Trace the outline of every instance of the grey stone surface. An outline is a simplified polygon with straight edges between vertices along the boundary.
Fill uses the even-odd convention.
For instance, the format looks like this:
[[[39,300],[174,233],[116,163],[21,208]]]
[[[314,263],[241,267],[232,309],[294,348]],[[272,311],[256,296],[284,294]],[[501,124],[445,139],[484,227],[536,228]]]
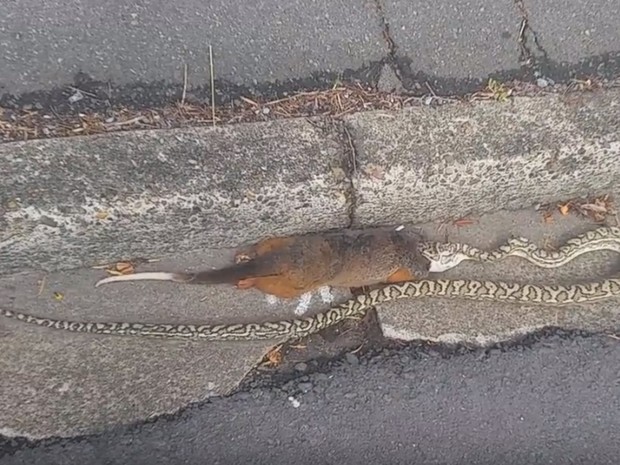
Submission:
[[[393,92],[400,93],[404,91],[403,85],[397,76],[393,69],[391,65],[385,64],[382,69],[379,79],[377,83],[377,89],[381,92]]]
[[[165,412],[173,412],[186,405],[230,390],[277,341],[212,343],[90,336],[43,329],[0,318],[0,422],[3,426],[2,434],[9,436],[45,437],[51,435],[64,436],[102,430],[113,425],[136,421]],[[52,273],[25,273],[12,275],[0,280],[0,305],[41,315],[82,320],[187,323],[218,323],[275,320],[294,315],[297,302],[271,302],[254,291],[240,293],[226,286],[198,287],[154,282],[120,283],[94,288],[94,283],[104,272],[84,269]],[[558,309],[541,306],[505,305],[430,298],[381,304],[377,309],[384,334],[390,338],[418,339],[485,344],[532,331],[546,325],[616,331],[620,330],[620,307],[616,301]],[[466,227],[444,226],[440,223],[406,226],[422,232],[429,239],[462,241],[486,248],[496,247],[513,234],[526,236],[542,246],[557,245],[568,238],[597,226],[580,218],[556,214],[552,224],[544,222],[540,213],[519,211],[497,213],[471,218],[475,223]],[[504,279],[520,282],[571,282],[602,278],[618,270],[620,257],[606,252],[587,256],[556,270],[540,270],[515,258],[498,265],[466,264],[436,277]],[[231,261],[233,250],[214,250],[207,253],[191,253],[143,266],[138,271],[217,268]],[[310,304],[312,313],[326,309],[328,305],[317,293]],[[334,302],[344,301],[350,294],[333,291]],[[60,301],[54,300],[54,292],[60,292],[64,298]],[[20,416],[14,415],[14,405],[20,406]]]
[[[115,284],[96,289],[91,286],[103,272],[74,268],[131,257],[172,257],[143,269],[208,268],[230,261],[229,252],[204,249],[234,246],[260,237],[348,226],[350,209],[342,139],[328,126],[303,120],[286,121],[210,129],[133,132],[113,135],[0,145],[0,193],[0,271],[6,275],[0,282],[0,305],[37,314],[86,319],[168,322],[252,321],[290,317],[297,303],[271,304],[253,291],[242,295],[224,286],[202,289],[165,283]],[[355,226],[437,220],[588,193],[618,187],[620,158],[618,90],[597,93],[477,104],[358,115],[347,120],[357,153]],[[35,328],[10,320],[0,320],[0,421],[5,435],[49,436],[78,434],[175,410],[197,400],[230,390],[273,343],[214,343],[210,344],[97,337]],[[567,327],[612,328],[620,327],[617,302],[556,312],[547,309],[434,301],[419,306],[417,302],[381,305],[378,311],[387,336],[484,342],[551,323]],[[569,217],[543,228],[539,218],[523,212],[506,212],[482,217],[479,225],[445,237],[492,248],[512,234],[522,234],[540,242],[547,233],[559,240],[592,227]],[[463,265],[452,274],[535,280],[579,280],[609,274],[619,258],[604,255],[577,260],[573,266],[547,272],[514,264],[497,266]],[[437,225],[422,225],[429,237],[438,237]],[[315,312],[329,305],[317,296],[311,307]],[[64,294],[62,302],[53,300],[53,291]],[[49,271],[41,291],[42,273],[32,269]]]
[[[485,101],[468,105],[452,104],[436,107],[413,107],[397,112],[380,111],[356,114],[345,118],[357,152],[357,171],[353,178],[356,202],[353,225],[394,224],[404,222],[420,223],[503,209],[516,209],[539,203],[590,193],[595,194],[620,184],[620,90],[611,90],[567,96],[551,95],[540,98],[520,97],[503,104]]]
[[[215,395],[225,395],[243,378],[278,341],[186,341],[79,334],[38,327],[0,316],[0,432],[6,436],[24,436],[34,438],[86,434],[168,413]],[[108,321],[209,324],[268,321],[295,317],[297,301],[271,302],[256,290],[240,291],[231,286],[193,286],[162,282],[112,283],[95,288],[94,283],[106,274],[103,270],[80,269],[46,274],[33,272],[17,274],[0,279],[0,306],[41,316],[82,321]],[[208,269],[232,263],[233,250],[211,250],[200,253],[194,252],[140,267],[139,271],[155,270]],[[316,293],[311,303],[312,314],[329,307]],[[334,291],[332,295],[337,300],[348,298],[348,294]],[[53,296],[57,291],[64,298],[59,301]]]
[[[550,326],[566,329],[582,329],[596,331],[620,331],[620,299],[616,298],[601,302],[563,306],[512,303],[467,301],[463,299],[429,297],[389,302],[376,307],[384,335],[391,338],[406,340],[421,339],[452,343],[487,344],[505,340]],[[552,223],[544,222],[541,213],[532,209],[509,212],[505,211],[469,218],[475,223],[460,228],[449,224],[438,231],[437,224],[410,226],[432,240],[463,242],[488,250],[498,247],[513,235],[526,237],[541,247],[557,247],[570,238],[601,226],[576,215],[563,216],[556,210]],[[620,270],[620,257],[617,253],[600,251],[584,255],[561,267],[553,269],[543,269],[514,256],[500,263],[463,262],[457,267],[442,273],[432,273],[429,279],[443,278],[500,280],[517,283],[568,284],[597,280],[618,274]]]
[[[64,269],[137,256],[150,257],[211,247],[228,247],[274,235],[299,233],[346,226],[348,222],[348,182],[345,178],[345,155],[336,133],[328,127],[323,129],[303,119],[212,128],[193,128],[164,131],[142,131],[85,137],[0,144],[0,269],[0,273],[15,272],[33,268],[49,270]]]
[[[213,1],[183,0],[172,2],[165,0],[146,0],[138,2],[83,0],[56,0],[43,3],[35,0],[23,0],[19,2],[0,2],[0,93],[18,93],[49,89],[71,83],[78,72],[85,73],[95,80],[111,81],[116,85],[163,81],[182,84],[184,64],[188,65],[189,88],[210,83],[209,46],[213,49],[215,77],[251,87],[255,84],[308,77],[313,73],[360,68],[384,57],[388,50],[382,38],[378,13],[374,3],[365,1],[325,0],[288,2],[284,4],[271,0],[248,3],[243,0],[221,0]]]
[[[524,3],[528,12],[531,27],[535,30],[540,45],[545,51],[550,59],[562,64],[571,64],[597,56],[620,51],[620,37],[618,33],[620,14],[620,4],[615,0],[591,0],[580,2],[565,2],[561,0],[542,1],[538,0],[526,0]]]
[[[397,55],[411,60],[411,71],[424,73],[432,77],[447,79],[485,80],[491,72],[519,69],[517,39],[520,21],[518,10],[512,0],[495,1],[491,0],[478,1],[464,0],[455,1],[447,0],[428,2],[393,0],[383,0],[386,21],[390,24],[390,33],[398,48]]]
[[[22,446],[19,451],[0,459],[1,465],[73,465],[78,463],[154,465],[185,464],[209,464],[304,465],[328,464],[355,465],[362,463],[402,465],[463,464],[492,465],[556,465],[568,463],[581,464],[616,465],[620,448],[618,378],[620,367],[620,343],[615,339],[601,335],[597,337],[546,337],[533,344],[521,344],[501,350],[448,353],[410,348],[362,357],[359,364],[342,363],[285,384],[262,386],[191,410],[182,415],[131,428],[114,428],[98,436]],[[300,403],[296,409],[290,398]]]

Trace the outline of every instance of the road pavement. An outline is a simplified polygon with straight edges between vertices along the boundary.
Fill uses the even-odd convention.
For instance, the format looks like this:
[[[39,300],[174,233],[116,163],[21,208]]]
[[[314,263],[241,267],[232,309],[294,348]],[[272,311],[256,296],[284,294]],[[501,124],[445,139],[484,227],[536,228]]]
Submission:
[[[617,89],[606,89],[569,96],[518,97],[507,102],[454,103],[437,107],[415,106],[399,112],[380,111],[348,116],[339,124],[323,119],[293,119],[209,128],[139,131],[0,144],[0,184],[0,306],[38,316],[78,320],[209,324],[272,321],[321,310],[348,297],[348,291],[327,295],[318,293],[288,302],[267,299],[256,291],[242,292],[225,285],[202,288],[160,282],[120,283],[95,289],[92,284],[107,273],[102,269],[123,260],[155,259],[160,261],[137,264],[138,270],[196,270],[221,267],[231,262],[234,248],[265,237],[349,227],[400,226],[422,231],[425,239],[464,242],[492,250],[513,235],[524,235],[541,247],[558,246],[570,237],[601,226],[572,208],[565,216],[554,206],[571,198],[613,194],[618,198],[620,171]],[[200,341],[155,341],[59,332],[4,318],[0,319],[0,420],[6,436],[38,438],[86,434],[168,413],[216,395],[226,395],[279,341],[204,343]],[[620,320],[616,301],[552,308],[530,305],[505,305],[432,298],[385,303],[377,308],[378,324],[367,325],[391,338],[488,343],[550,325],[599,331],[618,329]],[[617,270],[618,256],[608,253],[589,254],[558,270],[540,270],[516,258],[496,265],[464,264],[445,274],[456,278],[486,278],[551,284],[602,278]],[[333,347],[347,351],[366,341],[344,324]],[[550,201],[554,214],[547,219],[531,204]],[[322,334],[310,340],[309,355],[326,345]],[[616,224],[611,205],[606,223]]]
[[[314,374],[298,373],[297,378],[282,383],[260,378],[235,395],[188,408],[182,413],[152,422],[110,429],[101,435],[31,444],[18,441],[5,443],[2,465],[137,464],[225,464],[242,463],[265,464],[336,464],[381,463],[422,465],[444,463],[527,465],[584,464],[615,465],[620,451],[620,395],[620,342],[616,336],[549,333],[544,337],[530,336],[517,344],[484,350],[413,347],[361,356],[350,354],[335,363],[307,366]]]
[[[229,318],[279,318],[297,313],[303,302],[278,303],[248,292],[241,300],[231,289],[185,290],[167,284],[116,286],[93,293],[94,263],[163,254],[162,265],[173,268],[212,266],[228,261],[231,247],[263,235],[387,223],[422,229],[433,239],[464,240],[489,249],[516,232],[547,246],[596,226],[589,220],[556,214],[552,224],[545,223],[530,203],[618,191],[618,91],[606,91],[551,94],[541,98],[450,105],[436,98],[399,113],[347,114],[336,122],[319,119],[158,132],[2,144],[0,191],[0,304],[43,315],[164,322]],[[454,461],[556,463],[562,454],[573,454],[574,462],[607,463],[619,451],[614,440],[618,357],[613,337],[551,339],[528,350],[422,358],[408,351],[361,361],[349,354],[350,365],[294,382],[283,389],[270,386],[206,404],[199,403],[229,392],[273,345],[269,343],[197,346],[64,335],[3,320],[0,324],[2,409],[0,429],[7,450],[25,440],[99,432],[101,436],[38,448],[4,460],[52,463],[65,445],[63,461],[84,462],[90,452],[103,458],[141,453],[153,463],[167,459],[191,462],[208,453],[221,463],[254,455],[257,462],[268,461],[266,444],[278,444],[284,457],[346,462],[364,451],[403,462],[407,456],[434,463]],[[398,87],[417,94],[459,94],[480,88],[490,77],[522,79],[542,89],[559,80],[619,77],[618,2],[603,0],[543,6],[530,0],[437,1],[431,6],[405,0],[281,2],[139,0],[131,3],[88,0],[18,1],[0,3],[0,107],[21,108],[20,112],[0,110],[0,121],[17,129],[33,110],[42,118],[87,118],[93,110],[106,122],[108,109],[129,106],[145,108],[178,102],[183,94],[189,103],[210,102],[212,70],[218,102],[232,102],[240,96],[276,96],[356,79],[386,91]],[[390,337],[468,344],[501,340],[550,325],[612,333],[620,327],[616,302],[551,311],[503,306],[423,302],[382,306],[373,329]],[[598,253],[552,275],[571,281],[616,271],[617,256]],[[518,264],[488,269],[469,264],[455,270],[456,275],[551,280],[553,276]],[[335,351],[352,348],[363,337],[345,326],[334,344]],[[306,359],[330,338],[326,334],[307,340]],[[311,297],[315,312],[344,295]],[[174,416],[145,426],[139,422],[168,413]],[[295,389],[308,390],[298,408]],[[198,401],[200,406],[181,414],[173,413]],[[465,231],[452,221],[467,215]]]
[[[338,80],[358,79],[375,86],[383,73],[394,72],[407,90],[424,93],[459,93],[474,90],[491,77],[506,79],[515,77],[544,85],[575,78],[616,76],[620,68],[620,38],[617,33],[618,5],[614,0],[590,0],[569,5],[522,0],[438,1],[429,4],[405,0],[343,1],[288,1],[286,6],[274,0],[247,3],[243,0],[184,1],[144,0],[137,2],[100,2],[96,0],[53,0],[43,3],[34,0],[0,3],[0,106],[53,106],[56,111],[82,110],[89,107],[106,108],[109,103],[142,106],[159,105],[179,100],[185,82],[188,101],[210,99],[210,76],[213,69],[218,99],[230,100],[241,95],[271,95],[313,87],[328,88]],[[66,104],[77,88],[85,92],[80,103]]]

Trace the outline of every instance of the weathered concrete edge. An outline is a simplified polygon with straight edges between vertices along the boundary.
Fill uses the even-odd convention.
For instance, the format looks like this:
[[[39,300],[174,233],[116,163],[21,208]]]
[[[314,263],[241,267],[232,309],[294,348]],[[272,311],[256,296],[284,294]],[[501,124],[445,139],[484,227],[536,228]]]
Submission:
[[[451,105],[434,108],[420,107],[408,108],[397,114],[381,111],[345,116],[345,124],[355,144],[357,171],[353,174],[354,200],[352,226],[361,226],[426,222],[459,218],[471,214],[477,215],[499,210],[514,210],[584,195],[597,195],[620,185],[620,90],[610,89],[567,97],[554,94],[538,97],[518,97],[506,103],[482,102],[471,105]]]
[[[413,160],[413,170],[405,171],[411,160],[387,168],[387,176],[377,180],[372,170],[373,155],[360,156],[364,164],[351,163],[350,148],[363,148],[374,132],[381,133],[395,120],[425,117],[441,121],[452,130],[454,144],[469,137],[455,123],[463,116],[470,118],[472,105],[451,104],[437,109],[421,107],[387,114],[390,119],[381,124],[373,123],[386,112],[359,113],[344,120],[352,140],[339,127],[326,120],[301,118],[223,127],[141,131],[57,140],[41,140],[0,145],[0,170],[20,177],[20,193],[28,193],[30,200],[15,212],[11,204],[14,193],[9,183],[0,192],[0,274],[36,268],[48,270],[68,269],[132,256],[167,255],[199,248],[234,246],[274,234],[292,234],[351,226],[362,227],[375,224],[419,223],[508,208],[514,209],[571,196],[605,191],[620,181],[620,135],[609,132],[600,140],[586,140],[591,161],[586,168],[576,164],[563,165],[560,178],[531,178],[533,172],[558,156],[563,157],[570,151],[570,146],[545,148],[546,131],[554,142],[560,135],[553,124],[544,124],[536,138],[536,149],[516,157],[515,170],[505,163],[508,155],[515,155],[515,145],[502,145],[502,137],[495,134],[493,152],[480,148],[475,156]],[[75,183],[74,170],[62,169],[42,187],[37,175],[54,167],[55,160],[46,154],[55,147],[66,147],[62,165],[77,166],[86,194],[76,195],[65,187]],[[557,95],[537,97],[515,97],[514,112],[558,105]],[[454,172],[461,173],[467,164],[474,166],[473,179],[484,173],[482,187],[449,182]],[[189,152],[187,159],[174,158],[175,171],[157,175],[162,156],[161,145],[176,154]],[[124,180],[113,186],[124,194],[110,199],[110,184],[95,180],[110,178],[110,154],[122,148],[113,172]],[[57,232],[45,211],[72,217],[71,227]],[[619,100],[620,90],[599,90],[598,99],[612,103],[600,111],[608,111]],[[486,102],[472,104],[478,112],[506,111],[506,103]],[[113,221],[95,219],[99,207],[126,212]],[[492,181],[510,179],[510,195],[488,195],[502,190]],[[17,170],[27,153],[43,153],[36,161],[26,161],[31,170]],[[143,161],[155,175],[133,179]],[[362,133],[350,123],[355,118],[373,129]],[[56,208],[53,202],[62,198],[55,191],[63,193],[63,209]],[[93,148],[98,147],[107,157],[103,162]],[[218,154],[220,158],[214,174],[211,164]],[[31,199],[42,199],[47,209],[41,208]],[[287,176],[290,166],[295,166],[293,176]],[[423,129],[430,138],[433,127]],[[277,173],[267,180],[265,171]],[[596,104],[590,113],[597,119]],[[148,198],[155,193],[161,202]],[[523,169],[530,163],[535,169]],[[289,212],[300,209],[295,216]]]
[[[64,139],[41,140],[0,145],[0,172],[6,173],[0,180],[0,273],[20,272],[34,268],[49,271],[74,268],[126,258],[162,256],[203,249],[232,247],[265,237],[344,227],[350,223],[350,182],[347,178],[347,159],[340,133],[332,123],[300,119],[204,128],[140,131]]]

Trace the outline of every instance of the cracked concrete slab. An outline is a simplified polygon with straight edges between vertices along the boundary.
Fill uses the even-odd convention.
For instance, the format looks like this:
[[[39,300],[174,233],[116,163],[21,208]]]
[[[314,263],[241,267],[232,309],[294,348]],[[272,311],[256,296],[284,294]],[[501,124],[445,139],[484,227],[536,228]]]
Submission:
[[[175,411],[212,396],[228,394],[278,341],[186,341],[79,334],[38,327],[2,317],[0,323],[0,422],[3,435],[36,438],[85,434]],[[29,272],[0,278],[0,303],[2,307],[37,315],[81,321],[111,321],[212,324],[251,321],[275,321],[296,316],[299,301],[271,301],[257,291],[240,291],[231,286],[195,286],[161,282],[114,283],[95,288],[94,283],[105,275],[104,270],[77,269],[61,272]],[[210,250],[194,252],[142,266],[138,270],[193,270],[224,266],[232,261],[233,250]],[[312,297],[310,314],[327,309],[330,305],[317,293]],[[330,296],[337,301],[349,298],[350,294],[335,289]],[[55,299],[55,293],[62,294],[62,300]]]
[[[549,95],[541,98],[521,97],[502,103],[485,101],[469,105],[451,104],[435,107],[411,107],[398,112],[375,111],[348,116],[345,120],[356,149],[356,172],[353,177],[355,195],[354,226],[405,223],[418,223],[504,209],[516,209],[569,197],[602,192],[620,183],[620,90],[612,90],[571,95]]]
[[[404,82],[406,87],[412,89],[417,73],[423,73],[438,92],[443,92],[445,84],[450,81],[454,83],[460,80],[483,82],[491,74],[508,70],[518,70],[520,65],[518,59],[518,38],[520,18],[513,0],[503,0],[499,2],[490,0],[472,2],[468,0],[451,1],[443,0],[432,2],[410,2],[398,0],[383,0],[383,10],[390,29],[390,34],[397,47],[396,53],[400,60],[406,60],[405,77]]]
[[[584,61],[586,62],[593,57],[609,54],[617,54],[620,49],[620,36],[618,32],[620,13],[620,6],[616,0],[589,0],[581,2],[564,2],[560,0],[550,0],[544,2],[534,0],[523,2],[528,13],[529,24],[536,33],[539,44],[546,53],[548,58],[561,65],[566,66]],[[607,64],[601,67],[617,68],[618,63],[614,64],[611,55]],[[537,47],[533,42],[530,47]],[[600,69],[592,71],[603,71]]]
[[[31,269],[67,269],[125,258],[160,256],[212,247],[230,247],[276,234],[290,234],[342,227],[349,224],[348,181],[345,176],[346,158],[337,133],[328,125],[296,119],[212,128],[190,128],[165,131],[138,131],[96,136],[9,143],[0,145],[0,253],[0,274]]]
[[[376,307],[384,335],[391,338],[406,340],[422,339],[449,343],[490,344],[550,326],[597,331],[620,331],[620,299],[614,299],[601,302],[566,306],[481,302],[430,297],[389,302]],[[526,237],[541,247],[557,247],[570,238],[601,226],[588,220],[571,215],[565,217],[556,212],[552,225],[543,220],[541,213],[529,208],[516,211],[502,211],[470,218],[474,223],[465,227],[450,226],[438,232],[437,223],[409,226],[432,240],[463,242],[485,249],[495,249],[513,235]],[[464,262],[447,272],[431,274],[430,278],[502,280],[515,283],[568,284],[601,279],[618,274],[620,270],[620,254],[602,251],[584,255],[559,268],[542,269],[519,258],[511,257],[500,263],[488,263]]]

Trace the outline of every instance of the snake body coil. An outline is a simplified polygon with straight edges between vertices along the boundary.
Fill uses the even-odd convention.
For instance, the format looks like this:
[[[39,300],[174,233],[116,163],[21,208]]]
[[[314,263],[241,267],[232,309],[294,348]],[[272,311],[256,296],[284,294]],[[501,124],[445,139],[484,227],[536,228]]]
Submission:
[[[366,310],[378,304],[399,299],[429,297],[461,298],[471,300],[559,305],[599,301],[620,295],[620,279],[607,279],[602,281],[577,284],[566,286],[559,285],[547,286],[528,284],[516,284],[497,281],[459,280],[423,280],[389,285],[349,300],[322,313],[304,318],[262,323],[250,323],[223,325],[203,325],[77,322],[38,317],[8,310],[0,311],[4,316],[40,326],[67,331],[108,335],[213,340],[237,340],[296,339],[315,333],[346,319],[362,316]]]
[[[541,268],[556,268],[564,265],[581,255],[597,251],[607,251],[620,252],[620,227],[600,227],[569,239],[559,249],[550,251],[540,248],[525,237],[518,237],[512,238],[496,249],[489,251],[484,250],[462,243],[420,242],[420,252],[431,261],[431,272],[442,272],[455,267],[460,263],[466,260],[491,263],[500,261],[512,256],[524,259]]]

